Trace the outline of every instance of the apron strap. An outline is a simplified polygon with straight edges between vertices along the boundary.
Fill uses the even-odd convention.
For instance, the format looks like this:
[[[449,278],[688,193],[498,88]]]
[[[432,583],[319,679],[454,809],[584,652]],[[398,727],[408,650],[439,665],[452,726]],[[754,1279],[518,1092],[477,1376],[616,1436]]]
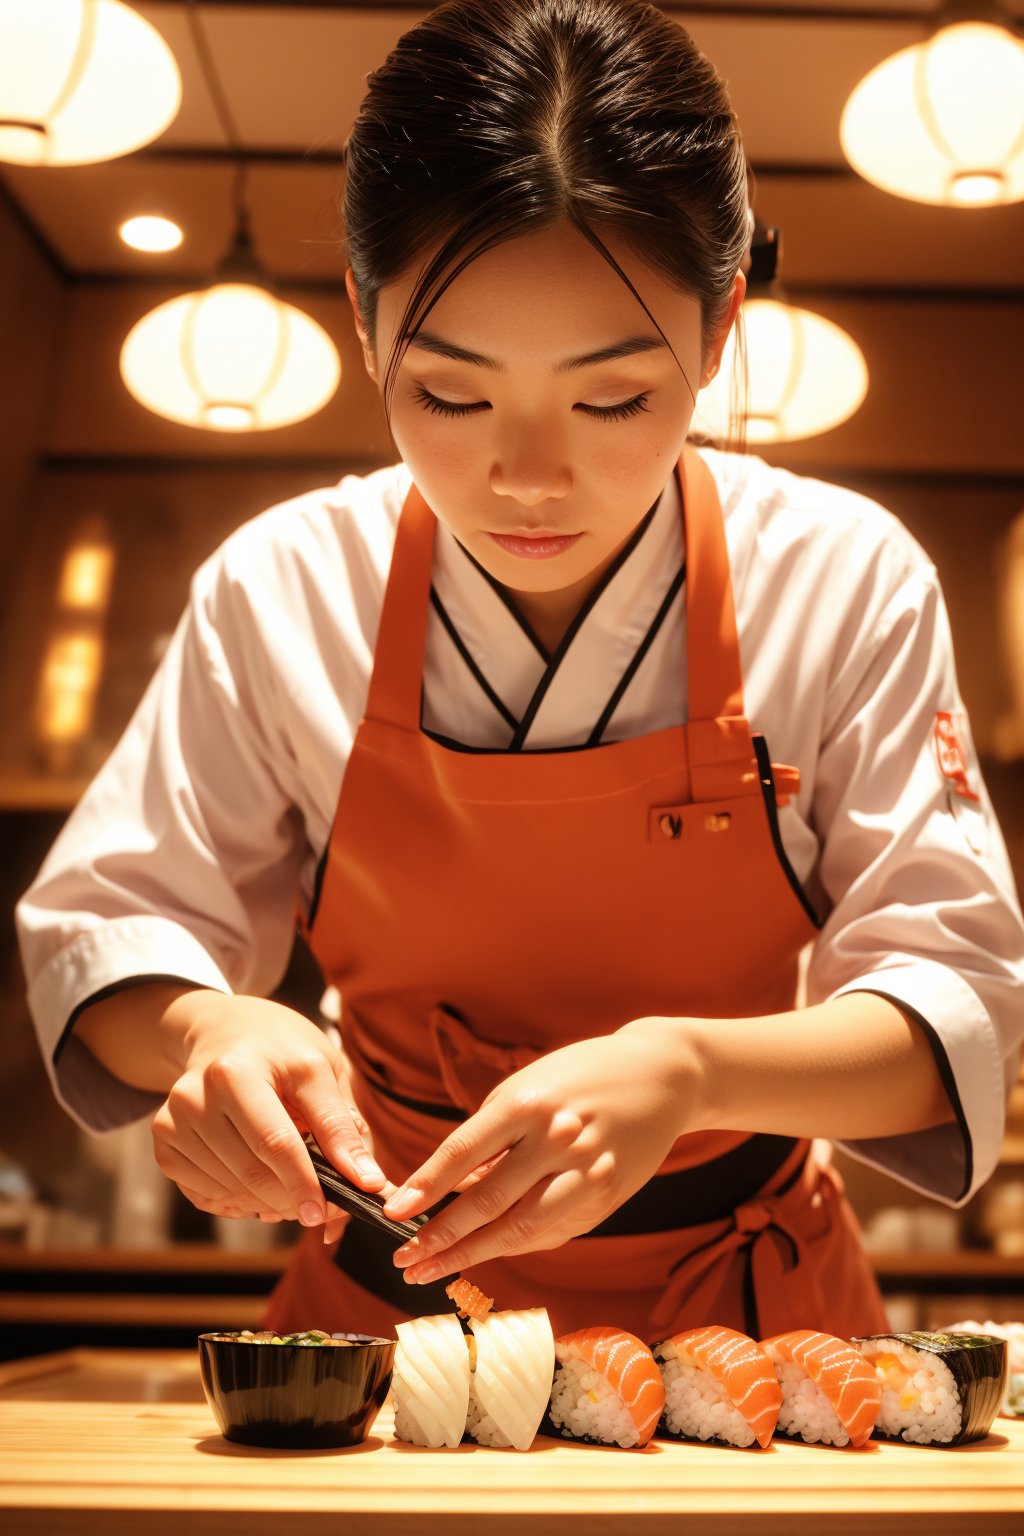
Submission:
[[[410,486],[397,526],[394,552],[384,598],[365,717],[412,731],[420,729],[423,669],[430,596],[432,559],[437,520],[415,485]]]
[[[744,717],[742,674],[731,575],[721,507],[713,475],[694,447],[686,443],[680,462],[686,548],[687,655],[690,722],[710,723]]]

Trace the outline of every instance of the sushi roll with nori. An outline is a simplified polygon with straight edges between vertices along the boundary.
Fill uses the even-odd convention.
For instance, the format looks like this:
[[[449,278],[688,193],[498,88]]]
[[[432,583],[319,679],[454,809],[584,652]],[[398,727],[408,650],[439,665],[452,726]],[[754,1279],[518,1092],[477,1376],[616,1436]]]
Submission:
[[[653,1348],[664,1379],[666,1398],[661,1430],[671,1437],[719,1442],[744,1449],[756,1443],[763,1449],[771,1442],[783,1396],[772,1361],[752,1338],[723,1325],[712,1325],[685,1330]]]
[[[1006,1340],[992,1336],[961,1333],[908,1332],[875,1335],[851,1340],[875,1372],[881,1389],[881,1405],[875,1433],[916,1444],[956,1445],[986,1437],[1002,1402],[1007,1366]]]
[[[555,1341],[556,1368],[547,1419],[552,1433],[563,1437],[627,1448],[646,1445],[652,1437],[664,1405],[665,1393],[661,1375],[648,1346],[630,1333],[616,1327],[591,1326],[564,1336]]]
[[[856,1348],[839,1338],[817,1330],[803,1329],[782,1333],[762,1342],[761,1346],[775,1366],[783,1396],[777,1426],[781,1433],[812,1443],[860,1447],[869,1440],[881,1403],[881,1391],[874,1370]]]
[[[392,1381],[396,1438],[425,1447],[458,1446],[463,1438],[470,1394],[470,1345],[455,1315],[446,1314],[404,1321],[395,1325],[398,1338]]]
[[[554,1337],[546,1308],[489,1312],[481,1318],[470,1317],[471,1386],[465,1429],[468,1437],[483,1445],[529,1450],[549,1403],[555,1364]]]

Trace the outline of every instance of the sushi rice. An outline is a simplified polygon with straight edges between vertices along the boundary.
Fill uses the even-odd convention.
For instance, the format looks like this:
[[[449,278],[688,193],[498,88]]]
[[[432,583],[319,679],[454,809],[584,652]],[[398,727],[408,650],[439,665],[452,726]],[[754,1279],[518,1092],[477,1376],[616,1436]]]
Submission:
[[[555,1343],[556,1369],[547,1421],[551,1432],[566,1437],[629,1448],[646,1446],[653,1434],[664,1406],[664,1385],[650,1348],[634,1335],[616,1327],[596,1325],[574,1331],[559,1338]]]
[[[661,1368],[666,1390],[664,1425],[670,1434],[703,1441],[719,1440],[743,1449],[755,1442],[754,1432],[745,1418],[733,1404],[720,1381],[699,1367],[688,1353],[669,1340],[656,1346],[654,1352]]]
[[[818,1443],[836,1446],[847,1446],[851,1440],[849,1434],[828,1398],[818,1385],[794,1362],[780,1362],[776,1367],[783,1395],[778,1422],[779,1431],[810,1443]]]
[[[555,1428],[562,1427],[566,1435],[578,1439],[587,1439],[628,1448],[639,1444],[639,1433],[635,1421],[619,1395],[605,1378],[582,1358],[569,1356],[559,1367],[552,1392],[549,1413]]]
[[[919,1351],[894,1340],[879,1340],[874,1346],[861,1346],[865,1357],[874,1364],[882,1390],[882,1403],[877,1424],[880,1432],[915,1443],[950,1442],[961,1429],[962,1404],[955,1380],[948,1366],[937,1355],[925,1360]]]

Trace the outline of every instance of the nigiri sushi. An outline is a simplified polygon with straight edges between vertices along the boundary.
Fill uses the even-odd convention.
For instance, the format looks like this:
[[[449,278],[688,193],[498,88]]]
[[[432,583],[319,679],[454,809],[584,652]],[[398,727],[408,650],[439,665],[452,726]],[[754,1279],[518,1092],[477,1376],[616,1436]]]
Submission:
[[[954,1445],[986,1437],[1001,1403],[1007,1367],[1006,1339],[981,1334],[909,1332],[854,1338],[852,1342],[875,1371],[881,1390],[881,1405],[875,1432],[912,1443]]]
[[[783,1432],[811,1443],[862,1446],[869,1438],[881,1405],[881,1392],[875,1373],[859,1351],[840,1338],[816,1330],[803,1329],[782,1333],[762,1342],[761,1346],[774,1364],[783,1394],[777,1427]]]
[[[769,1443],[777,1421],[783,1393],[772,1362],[754,1339],[723,1325],[712,1325],[686,1330],[655,1346],[654,1352],[664,1378],[666,1398],[662,1427],[668,1434],[686,1439],[717,1440],[738,1447],[748,1447],[756,1441],[763,1450]]]
[[[665,1392],[661,1376],[649,1347],[633,1335],[619,1328],[595,1326],[574,1331],[555,1341],[556,1368],[548,1413],[553,1432],[567,1438],[629,1447],[645,1445],[652,1437],[664,1404]]]
[[[527,1450],[534,1440],[549,1401],[554,1370],[554,1339],[548,1314],[544,1308],[490,1312],[481,1318],[471,1317],[471,1387],[465,1429],[467,1435],[479,1444]]]
[[[396,1437],[416,1445],[434,1447],[459,1445],[464,1435],[470,1392],[470,1352],[467,1339],[455,1314],[443,1314],[397,1323],[396,1330],[398,1338],[392,1381]]]

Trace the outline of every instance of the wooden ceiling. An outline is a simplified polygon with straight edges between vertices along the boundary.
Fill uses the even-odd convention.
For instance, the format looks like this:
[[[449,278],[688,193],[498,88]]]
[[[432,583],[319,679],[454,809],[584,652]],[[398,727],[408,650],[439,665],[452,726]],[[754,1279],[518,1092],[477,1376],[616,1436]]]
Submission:
[[[889,196],[863,182],[846,164],[837,135],[841,108],[853,86],[874,63],[921,37],[934,8],[929,0],[873,0],[870,5],[720,0],[713,4],[662,7],[687,27],[727,83],[758,179],[758,215],[783,230],[783,279],[801,291],[937,291],[1012,296],[1024,288],[1024,205],[972,212],[935,209]],[[401,33],[431,8],[381,3],[241,3],[237,0],[197,0],[195,6],[248,168],[248,196],[258,254],[273,276],[290,285],[339,286],[343,278],[338,205],[344,181],[338,152],[358,109],[368,71],[379,64]],[[0,184],[68,281],[184,281],[207,275],[230,242],[232,185],[239,156],[226,135],[206,83],[183,0],[135,5],[165,35],[182,71],[184,94],[180,115],[156,143],[129,156],[92,166],[49,169],[0,166]],[[177,252],[150,257],[125,248],[116,234],[122,219],[141,211],[162,211],[182,224],[186,239]],[[1024,0],[1015,0],[1013,12],[1024,18]]]

